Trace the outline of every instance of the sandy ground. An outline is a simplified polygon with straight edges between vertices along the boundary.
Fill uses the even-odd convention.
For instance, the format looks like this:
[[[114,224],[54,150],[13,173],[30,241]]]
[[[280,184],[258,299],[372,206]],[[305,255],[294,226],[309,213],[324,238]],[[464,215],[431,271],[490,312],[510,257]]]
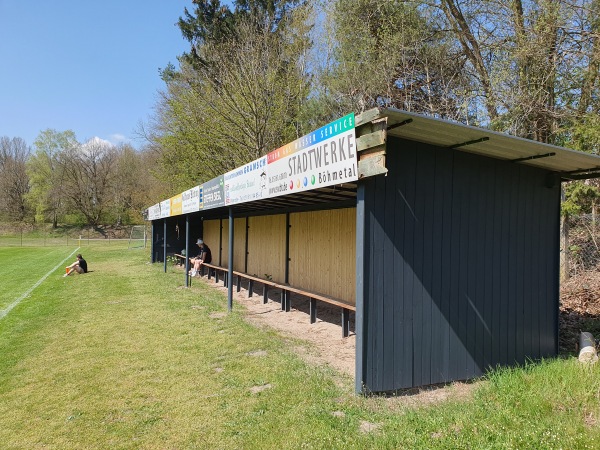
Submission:
[[[331,306],[322,302],[317,302],[317,322],[310,325],[309,304],[309,298],[293,294],[291,300],[291,311],[287,312],[281,310],[280,291],[269,292],[269,300],[267,304],[263,304],[262,284],[255,288],[252,297],[248,297],[247,282],[243,281],[241,290],[238,294],[234,285],[234,300],[245,308],[248,321],[260,327],[268,327],[276,330],[284,336],[309,342],[310,346],[298,346],[294,349],[306,360],[312,363],[329,366],[343,374],[354,377],[355,363],[354,311],[350,313],[350,335],[346,338],[342,338],[341,315],[341,308]],[[227,290],[221,282],[217,285],[205,278],[201,280],[227,294]]]
[[[309,364],[328,366],[341,375],[337,384],[352,396],[354,392],[355,358],[355,347],[356,341],[354,312],[350,312],[350,335],[346,338],[342,338],[341,309],[321,302],[317,302],[317,322],[310,325],[309,298],[293,294],[290,312],[281,311],[280,295],[279,291],[270,292],[268,304],[263,304],[262,285],[255,289],[252,297],[248,297],[247,282],[243,282],[241,291],[237,293],[234,286],[234,301],[245,307],[247,320],[258,327],[266,327],[277,330],[282,336],[305,342],[309,345],[297,345],[292,349]],[[387,409],[400,410],[437,404],[452,399],[467,399],[471,396],[479,382],[457,382],[446,385],[439,385],[410,389],[388,397],[379,397],[373,400]],[[222,291],[227,296],[227,290],[222,283],[217,284],[204,278],[197,280]]]

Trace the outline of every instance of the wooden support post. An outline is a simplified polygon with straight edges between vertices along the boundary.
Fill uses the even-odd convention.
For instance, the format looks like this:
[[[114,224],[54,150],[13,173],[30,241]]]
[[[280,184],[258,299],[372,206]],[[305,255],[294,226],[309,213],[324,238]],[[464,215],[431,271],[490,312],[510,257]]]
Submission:
[[[189,256],[188,258],[189,252],[189,216],[190,215],[186,214],[186,230],[185,237],[186,235],[185,252],[185,263],[184,267],[185,279],[185,286],[188,287],[190,286],[191,277],[189,275]]]
[[[233,302],[233,279],[234,251],[234,219],[233,208],[229,206],[229,237],[228,260],[228,310],[232,312]]]
[[[248,298],[252,297],[253,293],[253,280],[250,279],[248,285]]]
[[[291,226],[290,219],[290,213],[286,213],[286,226],[285,255],[284,278],[284,283],[288,284],[289,281],[290,245],[290,230]]]
[[[248,245],[249,225],[249,218],[247,215],[245,223],[246,227],[245,232],[245,239],[244,260],[244,272],[247,273],[248,269],[248,256],[249,254],[248,249]]]
[[[242,278],[239,274],[237,277],[237,285],[236,287],[238,294],[241,290],[241,278]]]
[[[367,354],[367,346],[363,337],[366,329],[365,318],[365,286],[369,288],[369,281],[365,282],[365,273],[368,273],[372,266],[369,257],[368,249],[365,245],[366,235],[366,222],[367,210],[365,205],[366,191],[366,182],[359,182],[357,188],[356,229],[356,272],[355,323],[355,392],[358,394],[363,393],[363,390],[366,385],[366,377],[367,367],[365,355]]]
[[[220,266],[222,263],[222,238],[223,230],[222,219],[219,219],[219,256],[218,265]]]
[[[215,269],[214,273],[215,283],[218,283],[219,281],[219,271]]]
[[[167,221],[165,217],[164,222],[163,243],[163,255],[164,269],[164,273],[168,272],[167,271]]]
[[[350,310],[346,309],[347,308],[342,308],[342,335],[344,338],[349,336],[349,327],[350,329],[349,318]]]
[[[268,292],[269,288],[267,284],[263,284],[263,304],[267,304],[268,302]]]
[[[282,289],[280,297],[281,309],[283,312],[285,309],[285,290]]]
[[[151,249],[150,256],[150,260],[151,264],[156,262],[155,252],[155,237],[154,239],[155,233],[155,226],[154,228],[155,223],[153,220],[151,223],[151,244],[150,242]]]
[[[317,314],[317,304],[316,299],[312,298],[310,298],[310,323],[313,324],[316,322]]]

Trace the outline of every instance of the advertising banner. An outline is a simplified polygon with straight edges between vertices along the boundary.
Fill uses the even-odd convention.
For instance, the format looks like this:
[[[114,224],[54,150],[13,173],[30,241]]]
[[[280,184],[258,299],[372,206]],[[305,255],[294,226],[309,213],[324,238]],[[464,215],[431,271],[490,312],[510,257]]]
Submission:
[[[170,198],[170,216],[174,216],[181,215],[182,213],[182,193]]]
[[[148,216],[147,220],[151,220],[150,221],[159,219],[160,217],[160,204],[156,204],[148,208]]]
[[[358,177],[355,129],[355,115],[351,113],[271,152],[267,155],[191,189],[148,209],[148,220],[193,212],[290,194],[318,188],[357,181]]]
[[[268,197],[274,197],[358,180],[356,143],[355,142],[354,114],[352,113],[333,122],[268,154],[267,157]]]
[[[200,200],[201,202],[201,189],[199,185],[186,191],[181,194],[182,198],[182,213],[184,214],[199,211],[201,208]]]
[[[267,157],[265,156],[225,174],[224,177],[224,183],[225,205],[237,204],[261,199],[267,197]]]
[[[169,200],[165,200],[159,203],[160,211],[160,218],[165,218],[170,216],[170,198]]]
[[[223,176],[219,176],[202,185],[203,199],[203,209],[209,209],[218,207],[225,206],[224,189]]]

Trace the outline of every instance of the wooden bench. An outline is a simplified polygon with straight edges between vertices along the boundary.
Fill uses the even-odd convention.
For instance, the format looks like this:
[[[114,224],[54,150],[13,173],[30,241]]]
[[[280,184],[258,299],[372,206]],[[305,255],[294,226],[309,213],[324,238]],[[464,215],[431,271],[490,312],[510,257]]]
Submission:
[[[182,260],[177,264],[185,266],[186,258],[186,256],[179,254],[176,253],[172,256],[174,256],[180,260]]]
[[[288,312],[291,310],[291,293],[295,293],[309,298],[310,324],[315,323],[317,318],[317,301],[321,301],[342,308],[342,315],[341,320],[343,337],[348,337],[350,330],[350,320],[349,322],[350,311],[356,311],[356,306],[338,299],[318,293],[276,282],[240,272],[235,271],[233,272],[237,277],[237,290],[239,293],[241,286],[241,278],[248,279],[248,297],[253,296],[253,287],[255,282],[263,284],[263,303],[268,303],[268,292],[270,288],[281,289],[281,310]]]
[[[317,301],[321,301],[341,308],[342,337],[348,337],[350,330],[350,320],[349,322],[350,311],[356,311],[356,306],[332,297],[298,288],[285,284],[279,283],[252,275],[237,271],[233,271],[233,275],[237,278],[236,283],[236,288],[237,292],[241,292],[241,280],[244,279],[248,280],[248,298],[253,296],[255,283],[259,283],[263,285],[263,303],[267,304],[269,290],[272,288],[281,290],[281,310],[288,312],[291,310],[291,293],[295,293],[309,298],[310,320],[311,324],[315,323],[317,318]],[[211,280],[211,271],[214,275],[215,283],[219,283],[219,276],[222,275],[223,285],[228,286],[228,268],[208,263],[203,263],[200,269],[200,275],[204,277],[204,266],[208,269],[207,279]]]
[[[215,283],[219,283],[219,275],[222,271],[223,275],[222,277],[223,279],[223,283],[225,287],[227,284],[227,279],[228,269],[220,266],[208,263],[203,263],[200,267],[200,275],[204,277],[204,268],[207,267],[207,277],[210,281],[211,277],[211,268],[215,279]]]
[[[342,337],[349,337],[350,327],[350,320],[349,322],[350,311],[356,311],[356,306],[340,300],[322,294],[293,287],[288,285],[278,284],[277,286],[284,290],[285,311],[290,311],[291,305],[291,292],[308,297],[310,301],[310,324],[316,323],[317,308],[316,304],[317,300],[336,306],[341,308]]]

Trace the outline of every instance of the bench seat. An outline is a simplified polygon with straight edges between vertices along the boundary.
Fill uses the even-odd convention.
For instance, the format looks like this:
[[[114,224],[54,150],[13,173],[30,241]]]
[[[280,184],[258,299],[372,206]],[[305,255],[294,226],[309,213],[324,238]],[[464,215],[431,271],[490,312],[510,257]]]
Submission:
[[[237,292],[241,291],[241,280],[244,279],[248,281],[248,297],[252,297],[255,283],[259,283],[263,285],[263,303],[268,303],[268,293],[270,289],[277,289],[281,291],[281,309],[287,312],[291,311],[291,292],[310,298],[310,324],[315,323],[317,311],[316,302],[321,301],[342,308],[342,333],[343,337],[349,337],[349,315],[350,311],[356,311],[355,305],[333,297],[284,284],[245,273],[237,271],[233,271],[233,275],[237,278]],[[228,268],[208,263],[204,263],[201,267],[208,267],[208,279],[211,279],[211,268],[215,278],[215,283],[219,283],[219,275],[222,275],[223,285],[227,287]]]

